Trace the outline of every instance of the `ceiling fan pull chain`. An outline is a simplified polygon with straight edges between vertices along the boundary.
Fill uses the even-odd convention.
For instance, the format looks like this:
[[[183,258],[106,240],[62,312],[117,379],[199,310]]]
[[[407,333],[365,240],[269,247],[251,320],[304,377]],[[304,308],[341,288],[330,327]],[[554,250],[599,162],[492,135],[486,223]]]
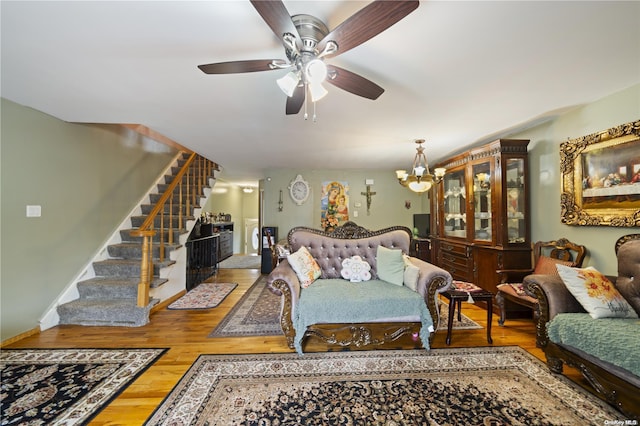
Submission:
[[[305,82],[304,86],[305,90],[304,111],[304,120],[307,120],[308,118],[307,104],[308,100],[308,96],[306,96],[307,90],[307,85]]]
[[[316,110],[316,102],[313,102],[313,122],[315,123],[317,121]]]

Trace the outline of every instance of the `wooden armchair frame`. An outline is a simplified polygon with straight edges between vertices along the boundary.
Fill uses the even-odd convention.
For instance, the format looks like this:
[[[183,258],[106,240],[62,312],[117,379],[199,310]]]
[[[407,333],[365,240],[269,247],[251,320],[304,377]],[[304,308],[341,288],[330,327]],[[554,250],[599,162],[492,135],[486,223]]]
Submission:
[[[539,315],[539,309],[537,299],[531,295],[519,295],[502,285],[515,284],[521,284],[525,276],[533,274],[540,258],[544,256],[559,260],[571,262],[571,267],[581,267],[587,251],[585,246],[574,243],[565,238],[560,239],[551,241],[539,241],[534,244],[532,252],[532,269],[505,269],[496,271],[501,277],[501,283],[498,287],[498,291],[496,295],[496,302],[500,310],[500,314],[499,325],[503,326],[506,318],[506,300],[516,304],[532,309],[534,318],[536,321]]]

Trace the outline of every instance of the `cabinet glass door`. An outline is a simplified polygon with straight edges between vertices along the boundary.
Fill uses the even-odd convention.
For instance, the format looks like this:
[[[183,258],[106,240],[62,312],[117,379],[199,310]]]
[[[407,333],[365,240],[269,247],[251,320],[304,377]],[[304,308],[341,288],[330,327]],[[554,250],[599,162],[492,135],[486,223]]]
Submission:
[[[452,172],[446,174],[443,180],[444,201],[443,210],[443,231],[445,236],[453,237],[466,238],[466,201],[465,178],[465,169]]]
[[[491,182],[492,180],[490,162],[473,165],[472,167],[473,187],[473,205],[474,209],[473,214],[474,221],[473,225],[474,239],[482,241],[491,241],[493,232],[492,225],[492,219]]]
[[[507,216],[507,235],[509,243],[521,243],[526,242],[527,229],[526,228],[526,194],[524,185],[525,179],[525,168],[524,159],[520,158],[506,159],[506,194]]]

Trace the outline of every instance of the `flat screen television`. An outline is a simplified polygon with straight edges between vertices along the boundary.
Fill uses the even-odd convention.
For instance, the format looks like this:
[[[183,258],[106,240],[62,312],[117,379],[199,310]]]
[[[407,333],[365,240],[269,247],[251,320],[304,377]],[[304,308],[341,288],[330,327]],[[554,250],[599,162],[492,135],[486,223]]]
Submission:
[[[427,238],[430,234],[430,213],[424,213],[422,214],[414,214],[413,219],[414,233],[417,228],[417,233],[418,237]]]

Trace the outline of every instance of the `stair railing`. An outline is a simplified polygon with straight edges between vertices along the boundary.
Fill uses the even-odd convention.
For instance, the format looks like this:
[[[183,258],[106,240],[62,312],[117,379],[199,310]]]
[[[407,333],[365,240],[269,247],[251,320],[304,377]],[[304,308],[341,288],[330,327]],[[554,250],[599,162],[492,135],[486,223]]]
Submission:
[[[203,187],[208,186],[208,179],[214,177],[213,172],[219,170],[217,164],[195,153],[191,153],[185,163],[176,174],[174,178],[139,228],[131,231],[131,236],[142,237],[142,253],[140,275],[137,291],[137,306],[142,307],[147,306],[149,302],[149,293],[154,271],[153,240],[155,235],[159,232],[158,244],[159,262],[163,262],[165,258],[165,244],[172,245],[174,241],[174,234],[177,229],[184,229],[185,222],[192,214],[192,209],[196,204],[199,196],[203,195]],[[174,227],[174,198],[177,194],[178,207],[177,211],[178,217]],[[155,230],[155,223],[159,215],[159,229]],[[168,212],[168,225],[165,224],[166,209]],[[181,184],[185,179],[185,185]]]

